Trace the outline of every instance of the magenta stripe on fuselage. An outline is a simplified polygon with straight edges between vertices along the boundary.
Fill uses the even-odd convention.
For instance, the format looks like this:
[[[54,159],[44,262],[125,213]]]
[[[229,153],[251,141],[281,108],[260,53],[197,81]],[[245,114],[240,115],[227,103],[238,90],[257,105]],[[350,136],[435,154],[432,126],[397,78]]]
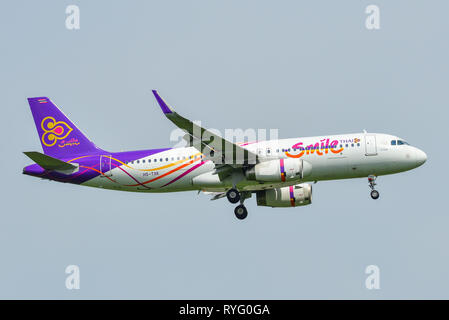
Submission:
[[[164,187],[178,180],[194,170],[199,167],[203,165],[207,161],[201,161],[200,163],[187,170],[183,173],[171,181],[160,187]]]

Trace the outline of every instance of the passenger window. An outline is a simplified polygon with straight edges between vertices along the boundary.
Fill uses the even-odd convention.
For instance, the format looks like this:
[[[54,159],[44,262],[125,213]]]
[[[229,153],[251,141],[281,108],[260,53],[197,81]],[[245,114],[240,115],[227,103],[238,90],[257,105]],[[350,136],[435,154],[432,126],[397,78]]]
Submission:
[[[348,148],[348,144],[346,144],[345,147]]]
[[[354,144],[351,144],[351,147],[354,147]]]
[[[164,161],[162,160],[164,159],[160,158],[160,162]]]
[[[140,162],[140,160],[137,160],[137,164],[141,163]]]
[[[360,147],[360,143],[357,143],[357,146]]]

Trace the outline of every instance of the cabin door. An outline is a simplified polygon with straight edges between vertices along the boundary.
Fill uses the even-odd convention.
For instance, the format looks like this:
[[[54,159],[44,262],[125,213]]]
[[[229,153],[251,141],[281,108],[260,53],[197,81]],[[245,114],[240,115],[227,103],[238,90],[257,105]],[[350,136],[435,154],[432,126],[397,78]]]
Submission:
[[[107,155],[101,155],[100,158],[100,170],[102,174],[101,176],[111,176],[112,174],[111,170],[112,170],[111,164],[112,166],[112,161],[111,156]]]
[[[365,135],[365,140],[366,156],[370,156],[377,155],[376,136],[374,135]]]

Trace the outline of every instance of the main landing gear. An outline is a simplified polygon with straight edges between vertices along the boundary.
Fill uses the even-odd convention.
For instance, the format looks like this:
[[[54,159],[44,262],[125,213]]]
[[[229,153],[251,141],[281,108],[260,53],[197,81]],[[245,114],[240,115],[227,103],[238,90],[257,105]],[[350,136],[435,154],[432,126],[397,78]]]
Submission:
[[[371,189],[372,190],[370,194],[372,199],[376,200],[376,199],[380,198],[378,197],[380,196],[378,191],[374,189],[375,185],[376,185],[375,181],[377,177],[374,175],[369,175],[368,178],[369,186]]]
[[[229,201],[230,202],[234,204],[240,201],[240,194],[238,190],[234,188],[231,188],[226,192],[226,196]]]
[[[238,219],[242,220],[246,218],[248,214],[246,207],[242,204],[239,204],[234,210],[235,215]]]
[[[240,205],[237,206],[234,210],[235,215],[238,219],[242,220],[246,218],[248,214],[248,212],[246,208],[243,204],[244,201],[246,197],[244,193],[243,196],[235,187],[230,189],[226,192],[226,196],[229,201],[230,202],[234,204],[240,201]]]

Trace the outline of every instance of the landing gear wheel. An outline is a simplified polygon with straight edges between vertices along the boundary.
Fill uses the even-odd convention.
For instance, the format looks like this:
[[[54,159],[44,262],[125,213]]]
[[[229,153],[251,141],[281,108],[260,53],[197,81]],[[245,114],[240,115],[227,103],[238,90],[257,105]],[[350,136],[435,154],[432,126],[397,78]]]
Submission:
[[[246,207],[243,205],[238,205],[235,209],[234,211],[235,215],[238,219],[242,220],[246,218],[248,214]]]
[[[234,204],[240,201],[240,195],[239,191],[234,188],[230,188],[226,193],[226,196],[229,201],[230,202]]]
[[[379,192],[376,190],[372,190],[371,193],[371,198],[374,199],[374,200],[379,198]]]
[[[371,198],[375,200],[379,198],[379,192],[373,188],[376,186],[375,180],[376,182],[377,177],[374,175],[369,175],[368,177],[368,181],[370,189],[372,190],[371,193]]]

